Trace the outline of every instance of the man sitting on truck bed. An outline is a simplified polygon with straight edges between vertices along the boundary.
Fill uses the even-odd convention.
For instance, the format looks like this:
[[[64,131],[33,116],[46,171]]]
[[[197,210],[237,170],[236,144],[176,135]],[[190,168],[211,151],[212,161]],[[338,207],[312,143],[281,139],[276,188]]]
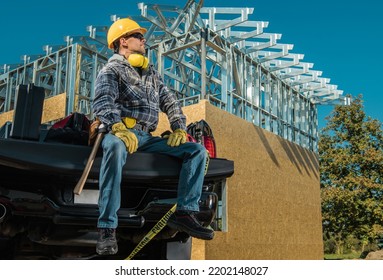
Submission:
[[[105,136],[102,143],[103,155],[100,177],[99,215],[98,222],[99,236],[96,248],[98,254],[104,255],[117,253],[116,229],[118,225],[117,211],[120,207],[120,201],[121,197],[120,188],[122,169],[129,155],[137,151],[156,152],[174,156],[183,160],[179,178],[177,197],[177,210],[169,219],[168,226],[200,239],[211,240],[214,236],[214,231],[204,227],[200,224],[195,215],[199,210],[198,202],[201,196],[207,153],[203,146],[196,143],[186,142],[186,118],[176,97],[165,85],[160,75],[145,56],[145,40],[144,35],[147,30],[131,19],[125,18],[113,23],[108,31],[107,37],[108,47],[114,50],[114,54],[98,75],[95,86],[95,97],[93,105],[93,111],[95,115],[107,128],[109,132]],[[172,132],[168,138],[154,137],[150,134],[157,128],[160,110],[167,114]]]

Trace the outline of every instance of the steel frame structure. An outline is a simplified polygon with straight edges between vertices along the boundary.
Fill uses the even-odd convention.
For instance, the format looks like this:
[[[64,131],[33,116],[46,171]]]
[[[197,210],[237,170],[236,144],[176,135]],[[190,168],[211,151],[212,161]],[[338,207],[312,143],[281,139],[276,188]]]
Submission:
[[[350,102],[335,85],[329,84],[330,79],[321,77],[322,71],[312,70],[313,64],[301,61],[305,55],[290,53],[294,45],[278,43],[282,35],[264,32],[269,22],[249,20],[254,8],[231,8],[203,7],[203,1],[188,0],[184,7],[139,3],[138,8],[140,14],[131,17],[149,30],[145,36],[148,47],[148,57],[161,73],[167,86],[176,93],[184,106],[196,103],[201,99],[207,99],[214,105],[310,150],[317,151],[317,104],[346,104]],[[20,84],[34,83],[45,88],[46,97],[67,93],[67,114],[75,111],[84,113],[92,118],[91,105],[94,95],[94,83],[98,72],[112,53],[107,49],[106,38],[107,26],[87,26],[88,36],[66,37],[64,46],[43,46],[45,54],[37,56],[24,56],[20,65],[4,65],[0,73],[0,113],[12,110],[14,106],[16,86]],[[121,17],[112,15],[112,22]]]

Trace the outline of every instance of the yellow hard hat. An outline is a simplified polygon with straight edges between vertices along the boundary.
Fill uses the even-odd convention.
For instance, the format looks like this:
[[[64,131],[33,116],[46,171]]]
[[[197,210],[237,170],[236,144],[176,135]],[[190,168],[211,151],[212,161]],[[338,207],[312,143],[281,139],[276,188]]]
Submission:
[[[113,42],[119,38],[124,35],[130,35],[128,34],[138,33],[145,34],[147,31],[147,29],[140,27],[138,23],[128,18],[124,18],[116,21],[111,25],[109,29],[107,34],[107,38],[108,48],[110,49],[114,49],[113,44]]]

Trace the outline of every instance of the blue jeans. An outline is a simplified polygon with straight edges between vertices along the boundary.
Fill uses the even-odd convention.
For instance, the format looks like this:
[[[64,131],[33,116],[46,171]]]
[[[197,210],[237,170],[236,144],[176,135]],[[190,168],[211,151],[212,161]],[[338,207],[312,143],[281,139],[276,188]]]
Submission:
[[[136,134],[138,141],[138,151],[153,152],[165,154],[182,159],[182,165],[179,178],[177,201],[177,210],[182,210],[199,211],[199,200],[201,196],[207,153],[205,148],[200,144],[188,142],[177,147],[172,147],[167,145],[167,140],[160,137],[154,137],[150,134],[143,131],[132,129],[131,131]],[[103,154],[102,165],[100,171],[99,186],[100,190],[99,201],[99,211],[98,228],[117,228],[118,224],[118,219],[117,212],[120,208],[121,196],[121,191],[120,187],[123,167],[126,161],[129,160],[129,155],[123,142],[118,138],[111,134],[106,134],[102,143]]]

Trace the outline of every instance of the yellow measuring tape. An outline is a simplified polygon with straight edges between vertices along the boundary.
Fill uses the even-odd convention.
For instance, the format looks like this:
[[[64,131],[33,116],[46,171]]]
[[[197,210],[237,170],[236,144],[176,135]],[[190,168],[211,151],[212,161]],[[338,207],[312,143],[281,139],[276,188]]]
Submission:
[[[135,248],[131,253],[125,260],[130,260],[145,246],[166,226],[167,222],[171,215],[175,212],[177,204],[174,204],[172,208],[158,221],[155,225],[144,237]],[[207,153],[207,158],[204,171],[204,175],[206,175],[208,168],[210,160],[209,153]]]
[[[130,260],[145,246],[150,242],[153,237],[154,237],[165,227],[170,216],[175,212],[177,204],[174,204],[172,208],[158,221],[155,225],[145,236],[139,243],[131,253],[125,260]]]

